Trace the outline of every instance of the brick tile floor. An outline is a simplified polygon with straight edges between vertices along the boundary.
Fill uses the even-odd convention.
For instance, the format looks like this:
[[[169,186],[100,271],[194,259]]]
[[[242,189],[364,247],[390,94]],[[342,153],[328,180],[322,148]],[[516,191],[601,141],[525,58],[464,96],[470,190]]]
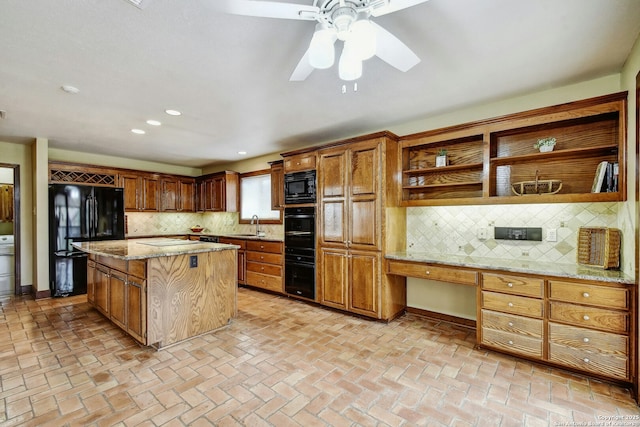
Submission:
[[[239,313],[229,326],[160,351],[140,346],[86,304],[86,296],[34,301],[28,298],[0,298],[0,426],[212,426],[511,426],[604,425],[601,417],[640,416],[629,390],[582,376],[475,348],[475,330],[408,314],[388,324],[366,320],[297,301],[241,288],[238,295]]]

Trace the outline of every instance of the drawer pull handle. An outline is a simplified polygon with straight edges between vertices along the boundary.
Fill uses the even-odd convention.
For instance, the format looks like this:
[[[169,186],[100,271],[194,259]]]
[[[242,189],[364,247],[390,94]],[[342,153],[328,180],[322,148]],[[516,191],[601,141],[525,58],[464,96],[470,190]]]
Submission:
[[[507,285],[507,287],[512,288],[513,287],[513,283],[509,282]]]
[[[589,298],[590,296],[591,295],[587,292],[585,292],[581,295],[585,298]]]
[[[514,306],[513,303],[509,302],[508,305],[509,307],[513,307]]]
[[[515,343],[511,340],[509,340],[508,343],[509,345],[513,345]]]
[[[591,319],[590,318],[588,315],[584,315],[583,318],[586,322],[587,321]]]
[[[583,342],[586,343],[587,343],[591,340],[589,338],[585,337],[584,339],[583,337]]]
[[[514,323],[513,322],[509,322],[508,325],[509,327],[513,327],[514,325]]]
[[[585,358],[582,360],[586,363],[590,363],[590,359],[589,358]]]

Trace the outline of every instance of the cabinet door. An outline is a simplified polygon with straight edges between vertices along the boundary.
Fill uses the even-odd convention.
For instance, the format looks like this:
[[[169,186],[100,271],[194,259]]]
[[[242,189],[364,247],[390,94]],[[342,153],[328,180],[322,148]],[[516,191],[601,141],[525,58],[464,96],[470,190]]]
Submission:
[[[110,310],[110,318],[116,325],[126,330],[126,308],[125,310],[126,303],[126,278],[124,273],[117,272],[112,270],[109,280],[109,284],[110,288],[109,292]]]
[[[124,207],[126,211],[135,211],[139,210],[139,198],[142,197],[141,192],[142,191],[140,177],[137,175],[120,175],[119,182],[120,180],[120,185],[124,190]]]
[[[380,249],[381,234],[381,211],[379,197],[381,191],[380,184],[380,173],[381,169],[380,148],[378,141],[354,144],[350,149],[349,166],[350,177],[349,184],[349,215],[349,247],[363,249]]]
[[[244,250],[239,250],[237,251],[238,263],[238,283],[241,284],[245,284],[246,280],[246,254]]]
[[[178,184],[179,184],[178,200],[178,210],[182,212],[195,212],[195,183],[192,181],[188,181],[180,180]]]
[[[14,210],[13,205],[14,198],[13,193],[13,185],[0,185],[0,222],[6,221],[7,222],[12,222],[14,214],[13,211]]]
[[[271,164],[270,176],[271,174],[271,208],[274,210],[282,209],[284,205],[284,168],[282,162],[275,162]]]
[[[142,210],[147,211],[155,212],[159,211],[160,205],[160,182],[158,178],[154,176],[143,176],[142,179]]]
[[[345,310],[347,309],[348,265],[348,255],[347,251],[341,250],[320,248],[319,272],[316,282],[321,286],[321,298],[320,302],[325,305]]]
[[[211,210],[217,212],[222,212],[226,210],[226,193],[225,178],[221,176],[213,178],[212,183],[212,201]]]
[[[94,261],[89,260],[87,263],[87,299],[90,305],[95,305],[95,292],[96,270],[96,265]]]
[[[377,252],[367,252],[351,251],[349,258],[349,311],[373,317],[380,318],[380,296],[379,292],[380,286],[380,254]]]
[[[318,169],[320,214],[320,244],[346,247],[348,238],[347,197],[348,176],[346,171],[347,159],[347,152],[343,149],[337,150],[328,150],[320,154],[320,164]]]
[[[127,320],[126,331],[138,341],[146,345],[146,294],[145,289],[147,281],[129,276],[128,278],[126,294],[126,312]]]
[[[96,267],[95,284],[95,307],[106,316],[109,317],[109,292],[110,288],[109,283],[109,272],[106,268],[99,266]]]
[[[174,212],[178,210],[179,190],[178,183],[178,179],[163,178],[161,184],[162,189],[161,192],[161,211]]]

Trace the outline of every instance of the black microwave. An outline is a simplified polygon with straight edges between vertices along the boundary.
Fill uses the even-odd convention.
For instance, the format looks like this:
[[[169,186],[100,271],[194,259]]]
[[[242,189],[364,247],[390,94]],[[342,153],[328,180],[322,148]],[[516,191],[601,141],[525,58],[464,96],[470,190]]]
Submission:
[[[284,194],[285,204],[316,203],[316,171],[314,170],[308,171],[289,173],[285,174],[284,185]]]

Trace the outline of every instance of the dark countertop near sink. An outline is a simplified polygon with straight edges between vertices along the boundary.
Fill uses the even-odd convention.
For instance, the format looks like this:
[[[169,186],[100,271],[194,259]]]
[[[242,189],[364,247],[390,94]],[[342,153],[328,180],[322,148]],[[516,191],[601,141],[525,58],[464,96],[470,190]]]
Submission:
[[[506,271],[519,273],[544,275],[607,282],[630,284],[634,284],[634,278],[626,275],[624,272],[574,264],[566,264],[535,261],[501,259],[441,254],[436,254],[417,252],[399,252],[386,254],[385,258],[389,260],[395,260],[419,262],[492,270]]]

